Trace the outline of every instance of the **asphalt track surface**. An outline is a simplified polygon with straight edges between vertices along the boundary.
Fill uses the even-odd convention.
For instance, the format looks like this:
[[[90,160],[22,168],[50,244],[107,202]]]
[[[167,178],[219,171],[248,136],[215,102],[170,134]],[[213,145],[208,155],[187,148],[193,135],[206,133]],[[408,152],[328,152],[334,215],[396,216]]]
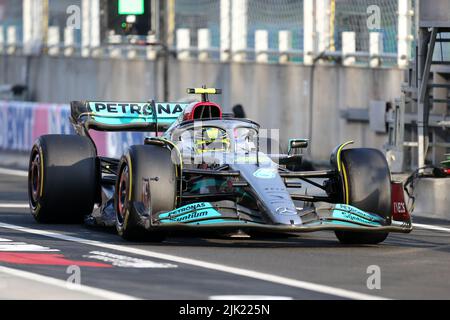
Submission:
[[[125,242],[110,229],[90,229],[82,225],[41,225],[36,223],[27,209],[26,177],[0,170],[0,299],[190,299],[199,300],[223,297],[233,299],[259,297],[302,299],[450,299],[450,222],[414,218],[414,222],[422,225],[409,234],[391,234],[383,244],[375,246],[343,246],[338,243],[333,233],[323,232],[304,234],[298,237],[258,239],[171,237],[161,244]],[[367,286],[368,266],[379,266],[381,275],[381,289],[368,290]]]

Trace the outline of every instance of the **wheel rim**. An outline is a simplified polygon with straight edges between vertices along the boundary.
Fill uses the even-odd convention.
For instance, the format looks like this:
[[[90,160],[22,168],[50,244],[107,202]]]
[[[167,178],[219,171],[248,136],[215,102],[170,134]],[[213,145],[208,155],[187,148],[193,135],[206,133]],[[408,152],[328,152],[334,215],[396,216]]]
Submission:
[[[31,204],[35,208],[39,200],[41,191],[41,160],[39,152],[35,149],[30,165],[29,183]]]
[[[125,218],[125,214],[128,202],[128,193],[129,177],[129,173],[128,168],[129,167],[125,166],[121,174],[119,182],[118,192],[117,197],[118,195],[118,207],[117,209],[119,221],[121,223],[123,223]]]

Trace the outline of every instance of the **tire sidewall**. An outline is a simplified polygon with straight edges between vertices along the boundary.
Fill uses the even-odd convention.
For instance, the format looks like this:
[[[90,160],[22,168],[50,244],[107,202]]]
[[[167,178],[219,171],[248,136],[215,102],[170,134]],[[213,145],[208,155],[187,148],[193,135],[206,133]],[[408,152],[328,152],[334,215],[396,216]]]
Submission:
[[[38,222],[45,223],[63,223],[82,222],[84,215],[91,213],[94,206],[99,188],[98,174],[99,174],[96,157],[96,152],[88,138],[75,135],[45,135],[36,140],[31,150],[28,168],[28,194],[31,213]],[[32,197],[32,162],[36,154],[39,154],[40,162],[40,193],[36,201]]]
[[[360,149],[350,149],[342,151],[342,171],[346,172],[346,176],[341,176],[342,191],[342,201],[365,211],[378,214],[387,220],[389,225],[392,219],[391,206],[391,178],[389,168],[386,160],[381,152],[375,149],[358,148]],[[335,233],[341,243],[350,244],[377,244],[385,240],[388,236],[388,232],[368,232],[346,231],[336,231]],[[378,197],[370,197],[373,193],[378,193]],[[343,180],[348,178],[346,186]],[[348,200],[345,194],[348,193]],[[346,187],[350,189],[346,191]]]
[[[120,159],[118,175],[115,186],[114,203],[116,214],[116,228],[119,235],[128,240],[140,240],[161,241],[160,239],[164,238],[164,234],[156,229],[151,227],[150,223],[151,215],[155,208],[159,208],[159,204],[164,199],[154,199],[150,182],[148,194],[149,203],[144,204],[147,216],[143,217],[135,208],[136,203],[143,202],[143,184],[142,180],[151,178],[159,169],[158,176],[163,175],[163,179],[167,179],[163,172],[163,168],[158,167],[158,164],[153,163],[153,167],[151,160],[156,160],[157,155],[154,151],[163,152],[167,152],[161,147],[142,145],[130,147],[125,155]],[[123,220],[119,211],[119,190],[123,172],[125,167],[128,167],[127,198]],[[166,190],[166,199],[173,198],[170,206],[163,206],[167,211],[175,209],[175,189],[172,196],[170,190]],[[169,152],[165,161],[172,163]],[[153,183],[162,183],[162,181],[158,181]],[[152,147],[157,149],[152,152]],[[153,170],[154,174],[148,172]]]

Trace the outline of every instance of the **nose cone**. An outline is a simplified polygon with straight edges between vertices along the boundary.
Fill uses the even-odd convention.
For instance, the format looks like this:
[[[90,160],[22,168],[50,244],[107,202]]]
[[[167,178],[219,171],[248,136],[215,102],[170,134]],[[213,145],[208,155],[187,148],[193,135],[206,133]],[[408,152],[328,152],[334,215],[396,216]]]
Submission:
[[[278,173],[278,167],[273,163],[262,166],[258,166],[255,164],[238,164],[232,165],[232,169],[240,171],[242,176],[250,185],[261,204],[267,217],[275,224],[296,225],[303,224],[297,212],[296,208],[284,183]]]

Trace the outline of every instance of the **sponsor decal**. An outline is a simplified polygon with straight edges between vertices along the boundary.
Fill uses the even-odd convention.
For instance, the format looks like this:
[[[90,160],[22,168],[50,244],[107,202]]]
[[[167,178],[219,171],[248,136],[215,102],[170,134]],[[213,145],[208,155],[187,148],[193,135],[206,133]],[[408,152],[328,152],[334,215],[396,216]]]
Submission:
[[[28,150],[28,146],[31,146],[32,141],[33,115],[33,111],[29,103],[15,103],[7,106],[6,114],[4,112],[5,120],[5,126],[3,129],[2,135],[6,138],[3,142],[4,146],[8,149],[19,150]]]
[[[7,116],[7,107],[6,103],[0,102],[0,149],[8,149],[7,141],[6,137],[7,131],[7,125],[8,121]]]
[[[40,136],[48,133],[49,123],[50,119],[49,118],[49,112],[48,107],[47,109],[45,105],[38,105],[34,108],[33,115],[33,119],[39,119],[39,121],[32,121],[34,122],[32,135],[32,140],[34,141],[35,140]]]
[[[382,217],[366,212],[353,206],[348,205],[344,204],[336,204],[334,209],[341,210],[347,212],[351,214],[355,214],[361,216],[366,220],[383,222],[384,220]]]
[[[278,207],[276,210],[277,214],[284,215],[297,215],[297,211],[295,209],[284,207]]]
[[[145,116],[153,116],[153,106],[149,103],[125,103],[103,102],[90,102],[88,106],[88,110],[96,113],[100,115],[105,114],[120,114],[124,115]],[[185,105],[180,104],[160,103],[156,103],[155,106],[156,113],[159,115],[173,115],[178,116],[184,109]]]
[[[48,132],[55,134],[74,134],[75,132],[69,120],[70,114],[70,107],[63,105],[40,105],[41,108],[47,109],[49,118],[47,128]],[[34,120],[35,124],[37,124],[43,120],[36,116]]]
[[[152,115],[153,112],[151,104],[147,103],[141,104],[143,103],[119,103],[95,102],[91,102],[88,106],[88,110],[95,113],[100,115],[103,114],[113,114],[146,115]]]
[[[128,268],[177,268],[178,266],[173,264],[167,263],[158,263],[153,261],[136,258],[106,252],[96,251],[92,251],[87,255],[83,255],[84,259],[85,258],[93,259],[108,263],[112,265],[117,267]]]
[[[394,212],[394,213],[398,213],[402,214],[406,213],[406,206],[404,202],[393,202]]]
[[[107,156],[112,157],[119,157],[127,150],[129,146],[142,144],[145,138],[145,137],[149,135],[141,132],[106,132],[106,144]]]
[[[367,224],[375,226],[381,226],[382,218],[372,215],[354,207],[347,205],[337,204],[332,212],[332,217],[335,218],[347,220],[358,223]]]
[[[107,141],[107,137],[109,136],[109,132],[103,132],[90,130],[90,134],[96,145],[98,154],[100,156],[109,156],[108,154]],[[120,155],[117,155],[117,157],[121,157],[121,153]]]
[[[257,170],[252,174],[257,178],[264,179],[271,179],[275,178],[278,172],[277,169],[273,168],[261,168]]]
[[[248,225],[253,223],[249,222],[248,222],[240,220],[221,219],[212,219],[210,220],[197,221],[186,223],[193,225],[193,224],[198,225],[204,225],[219,224],[223,223],[232,224],[243,224]]]
[[[162,223],[179,222],[188,222],[199,219],[203,218],[207,218],[220,217],[221,215],[218,211],[214,209],[211,203],[204,202],[200,202],[184,206],[170,212],[164,213],[159,215],[159,218],[164,220],[159,221]]]
[[[29,151],[36,138],[45,134],[74,134],[74,130],[69,120],[70,112],[70,106],[63,104],[43,104],[23,102],[11,102],[0,102],[0,149],[24,151]],[[91,131],[98,150],[101,156],[119,157],[131,145],[142,143],[146,135],[140,132],[106,132],[102,133]],[[119,114],[132,116],[132,121],[145,121],[138,117],[145,117],[145,113],[153,112],[149,103],[118,103],[94,102],[90,104],[90,109],[100,113],[99,116],[104,115]],[[158,121],[169,123],[175,120],[187,105],[176,103],[162,103],[156,103],[156,113],[162,117]],[[116,124],[129,123],[130,120],[124,121],[104,118],[102,122],[110,124]],[[125,110],[125,114],[121,113]]]
[[[0,148],[10,150],[29,151],[35,139],[42,135],[51,133],[56,134],[69,134],[74,132],[69,120],[70,111],[68,105],[40,104],[25,102],[0,102]]]
[[[391,183],[392,203],[392,212],[393,220],[399,221],[403,221],[405,222],[410,221],[411,218],[409,214],[405,201],[404,197],[403,182],[394,181]]]

